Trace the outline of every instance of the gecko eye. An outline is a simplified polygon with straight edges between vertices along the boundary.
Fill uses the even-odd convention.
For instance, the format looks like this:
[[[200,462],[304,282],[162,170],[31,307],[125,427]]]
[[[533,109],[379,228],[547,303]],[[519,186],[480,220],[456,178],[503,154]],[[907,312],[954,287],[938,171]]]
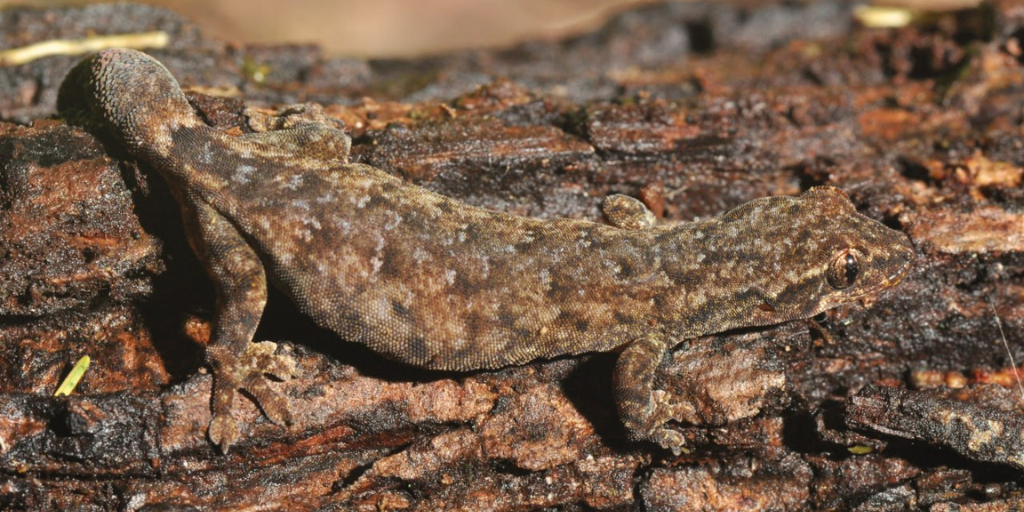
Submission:
[[[849,287],[854,283],[860,272],[860,259],[864,256],[861,252],[855,249],[844,249],[836,254],[830,264],[826,274],[827,281],[835,289],[844,289]]]

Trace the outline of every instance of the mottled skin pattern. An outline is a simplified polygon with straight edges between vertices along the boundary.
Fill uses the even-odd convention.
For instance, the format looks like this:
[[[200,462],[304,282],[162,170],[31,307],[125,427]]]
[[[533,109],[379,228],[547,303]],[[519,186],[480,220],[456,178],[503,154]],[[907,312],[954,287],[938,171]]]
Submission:
[[[218,302],[214,336],[206,356],[215,376],[210,438],[225,451],[240,436],[231,409],[237,389],[250,391],[272,421],[288,422],[287,402],[268,385],[265,374],[287,377],[295,370],[291,358],[275,355],[273,343],[250,343],[265,304],[268,280],[285,292],[316,323],[395,360],[426,368],[453,370],[489,369],[563,355],[621,350],[614,378],[616,405],[631,437],[679,450],[683,437],[663,425],[674,415],[662,392],[653,388],[653,376],[667,349],[687,339],[736,328],[773,324],[812,316],[837,305],[868,297],[896,284],[907,272],[914,253],[907,237],[859,214],[842,191],[822,186],[798,196],[757,199],[714,219],[655,228],[650,212],[635,200],[615,195],[605,206],[611,225],[568,219],[548,221],[487,211],[425,190],[373,168],[347,162],[350,140],[343,132],[317,123],[255,135],[231,136],[206,126],[195,114],[173,78],[154,58],[132,50],[109,50],[85,60],[65,79],[60,102],[62,110],[91,110],[133,154],[161,173],[178,197],[192,245],[217,286]]]

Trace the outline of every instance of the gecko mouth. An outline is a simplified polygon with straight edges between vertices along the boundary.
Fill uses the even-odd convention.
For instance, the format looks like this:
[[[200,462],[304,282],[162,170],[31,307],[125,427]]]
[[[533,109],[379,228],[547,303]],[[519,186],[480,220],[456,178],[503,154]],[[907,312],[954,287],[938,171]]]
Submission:
[[[911,268],[908,264],[906,267],[899,269],[895,272],[889,276],[885,277],[885,286],[893,286],[900,283],[909,273]]]

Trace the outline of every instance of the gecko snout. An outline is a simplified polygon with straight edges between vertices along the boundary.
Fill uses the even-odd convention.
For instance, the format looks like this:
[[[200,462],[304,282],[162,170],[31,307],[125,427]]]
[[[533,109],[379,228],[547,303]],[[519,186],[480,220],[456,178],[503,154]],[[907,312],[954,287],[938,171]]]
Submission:
[[[891,250],[892,254],[889,258],[891,260],[888,265],[890,271],[887,276],[886,280],[890,286],[897,284],[909,274],[917,255],[915,246],[909,236],[902,232],[898,232],[897,237],[900,243],[893,245]]]

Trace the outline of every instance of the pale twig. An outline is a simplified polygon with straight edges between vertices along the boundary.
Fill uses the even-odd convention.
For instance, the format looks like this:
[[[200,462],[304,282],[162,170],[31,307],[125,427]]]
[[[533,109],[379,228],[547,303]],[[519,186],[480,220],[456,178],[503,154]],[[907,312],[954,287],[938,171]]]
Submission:
[[[95,52],[110,48],[162,48],[168,46],[170,35],[164,31],[152,31],[154,32],[132,33],[90,37],[83,39],[57,39],[40,42],[21,47],[0,51],[0,67],[13,66],[27,63],[45,57],[56,55],[77,55]]]

